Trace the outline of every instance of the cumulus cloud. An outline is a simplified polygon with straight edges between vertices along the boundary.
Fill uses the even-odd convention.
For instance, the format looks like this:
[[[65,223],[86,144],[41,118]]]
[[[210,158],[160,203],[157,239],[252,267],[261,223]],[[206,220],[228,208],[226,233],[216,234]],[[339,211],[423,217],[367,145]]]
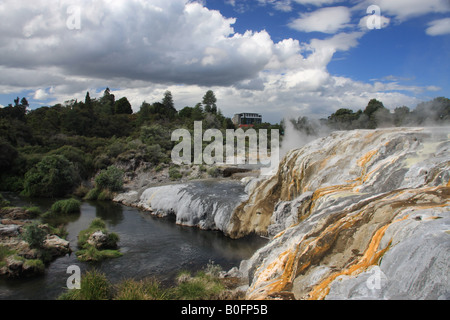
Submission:
[[[287,113],[323,117],[342,107],[361,108],[372,98],[379,98],[387,105],[411,105],[416,100],[394,90],[417,92],[420,88],[389,84],[369,84],[331,75],[326,68],[336,52],[352,50],[365,33],[360,31],[342,32],[350,22],[350,10],[343,7],[326,7],[301,16],[296,26],[303,29],[302,21],[315,18],[325,21],[311,23],[309,31],[320,31],[326,34],[326,38],[303,41],[288,38],[275,43],[266,30],[238,33],[234,31],[235,18],[226,18],[220,12],[208,9],[202,3],[185,0],[120,1],[116,0],[3,0],[0,4],[0,94],[29,91],[29,98],[42,102],[57,103],[72,99],[82,100],[88,90],[93,98],[100,96],[107,85],[117,97],[126,96],[136,112],[144,100],[148,102],[160,101],[165,91],[171,90],[177,109],[200,102],[206,90],[213,89],[225,116],[244,110],[264,113],[265,121],[278,121]],[[80,8],[80,28],[71,29],[66,25],[71,5]],[[299,4],[319,6],[340,2],[331,0],[295,0]],[[286,11],[293,1],[267,1],[267,5],[284,5]],[[229,3],[238,6],[238,0]],[[428,90],[436,89],[429,85]]]
[[[290,27],[296,30],[306,32],[312,32],[316,31],[326,33],[335,33],[340,30],[349,26],[349,24],[351,17],[350,9],[346,7],[340,6],[338,7],[330,7],[322,8],[310,13],[301,13],[300,18],[296,19],[289,24]]]
[[[436,36],[441,35],[450,34],[450,18],[445,18],[443,19],[435,20],[429,23],[429,27],[426,29],[426,33],[431,36]]]
[[[77,75],[104,78],[118,77],[158,82],[189,83],[219,85],[227,85],[253,76],[270,61],[272,41],[266,31],[236,34],[232,27],[236,19],[227,19],[218,12],[209,10],[196,2],[187,2],[182,0],[145,2],[136,0],[124,1],[108,1],[104,0],[75,2],[81,8],[81,30],[68,30],[66,24],[68,6],[74,6],[74,1],[47,1],[42,0],[31,2],[5,0],[0,6],[0,18],[3,32],[2,36],[8,40],[0,46],[2,65],[12,68],[25,67],[42,67],[57,66],[66,72]]]

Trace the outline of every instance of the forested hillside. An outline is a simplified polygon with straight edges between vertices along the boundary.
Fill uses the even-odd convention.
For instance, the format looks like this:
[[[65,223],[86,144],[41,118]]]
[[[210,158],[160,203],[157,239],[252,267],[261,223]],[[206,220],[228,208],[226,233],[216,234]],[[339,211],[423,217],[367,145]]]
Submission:
[[[62,104],[30,110],[26,98],[16,98],[14,103],[0,109],[0,191],[22,192],[25,196],[60,197],[71,193],[81,186],[83,181],[88,181],[101,172],[115,176],[121,176],[112,166],[118,162],[133,161],[135,167],[141,163],[147,163],[154,168],[171,167],[170,152],[176,142],[171,141],[171,134],[174,129],[185,128],[193,131],[194,121],[203,121],[203,129],[216,128],[223,131],[235,128],[230,118],[224,116],[218,107],[214,92],[210,90],[204,95],[202,101],[193,107],[186,106],[180,110],[176,110],[171,92],[167,91],[159,102],[143,102],[138,112],[133,113],[131,105],[126,97],[116,98],[107,87],[101,98],[92,99],[88,91],[84,101],[73,100]],[[393,114],[380,102],[374,99],[369,102],[365,109],[354,112],[348,109],[339,109],[328,118],[317,121],[302,117],[291,120],[295,128],[308,134],[314,134],[318,124],[334,130],[387,126],[424,125],[432,123],[448,123],[450,118],[450,100],[446,98],[437,98],[432,101],[420,104],[412,111],[405,107],[396,108]],[[278,124],[263,123],[254,128],[280,129],[283,134],[284,119]],[[179,177],[175,173],[174,180]]]

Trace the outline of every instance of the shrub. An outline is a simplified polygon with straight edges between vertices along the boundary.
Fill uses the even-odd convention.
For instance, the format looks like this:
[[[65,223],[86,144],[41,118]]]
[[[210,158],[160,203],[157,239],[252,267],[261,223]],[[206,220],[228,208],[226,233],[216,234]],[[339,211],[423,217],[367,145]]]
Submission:
[[[74,196],[82,198],[86,196],[89,191],[89,188],[84,185],[81,185],[77,187],[73,193]]]
[[[80,231],[78,238],[78,247],[81,249],[76,252],[77,258],[81,261],[100,261],[104,259],[118,257],[122,255],[118,250],[111,250],[117,248],[117,244],[119,240],[119,236],[115,233],[112,233],[107,231],[105,222],[101,218],[97,218],[92,221],[90,225],[87,229]],[[107,236],[106,240],[102,246],[103,250],[98,249],[91,245],[88,241],[91,235],[97,231],[101,231],[103,233]]]
[[[172,180],[177,180],[182,178],[182,175],[177,167],[173,167],[169,168],[169,178]]]
[[[25,231],[22,234],[22,238],[29,244],[31,248],[35,248],[37,249],[42,247],[44,241],[46,236],[46,232],[39,227],[38,223],[35,222],[25,227]]]
[[[75,199],[68,199],[64,200],[60,200],[54,203],[51,208],[51,211],[55,213],[61,213],[65,214],[72,213],[76,213],[80,212],[80,210],[81,202]]]
[[[98,195],[97,200],[103,201],[108,200],[112,200],[114,197],[114,195],[110,190],[106,189],[107,190],[102,190]]]
[[[5,199],[4,198],[2,194],[0,194],[0,208],[5,207],[7,207],[11,205],[10,201],[9,201]]]
[[[16,251],[9,248],[3,245],[0,245],[0,267],[1,267],[6,264],[4,261],[7,257],[11,255],[16,253]]]
[[[37,217],[41,215],[42,213],[41,209],[39,207],[33,206],[35,207],[24,207],[24,210],[25,208],[27,214],[32,217]]]
[[[220,174],[220,172],[218,168],[214,167],[213,167],[209,169],[208,168],[207,172],[210,176],[215,178],[219,176]]]
[[[45,157],[25,174],[23,195],[31,197],[54,197],[63,196],[72,190],[75,185],[79,182],[79,176],[75,169],[74,165],[64,157],[59,155],[51,155]]]
[[[106,170],[102,170],[95,179],[96,187],[102,189],[107,189],[111,191],[120,191],[123,186],[123,171],[118,168],[114,166],[109,166]]]
[[[88,192],[87,193],[83,199],[88,200],[97,200],[101,191],[101,190],[97,188],[93,188]]]

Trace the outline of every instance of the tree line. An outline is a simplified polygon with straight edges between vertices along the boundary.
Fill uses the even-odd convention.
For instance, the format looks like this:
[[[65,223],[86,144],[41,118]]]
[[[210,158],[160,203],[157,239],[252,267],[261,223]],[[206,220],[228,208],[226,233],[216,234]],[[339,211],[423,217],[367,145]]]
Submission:
[[[406,106],[396,107],[393,112],[386,108],[382,102],[376,99],[371,99],[368,103],[364,110],[359,109],[356,112],[347,108],[342,108],[333,113],[325,119],[316,120],[301,116],[296,119],[290,119],[295,129],[300,131],[309,135],[316,135],[324,128],[331,130],[376,129],[374,128],[389,127],[418,126],[447,125],[450,124],[450,99],[443,97],[438,97],[430,101],[420,103],[412,110]]]
[[[175,108],[173,97],[170,91],[166,91],[161,100],[153,103],[143,101],[138,112],[133,112],[131,105],[126,97],[116,98],[107,87],[100,98],[91,98],[87,91],[84,101],[71,100],[64,103],[30,110],[27,98],[16,98],[14,103],[0,109],[0,191],[23,192],[27,196],[60,197],[71,192],[84,181],[90,180],[100,172],[114,172],[108,168],[117,163],[134,163],[135,169],[141,163],[150,163],[155,169],[162,165],[171,166],[170,154],[176,142],[171,141],[171,134],[175,129],[184,128],[193,132],[195,121],[202,121],[203,130],[214,128],[223,131],[235,128],[230,118],[223,115],[217,104],[217,98],[212,90],[207,91],[200,102],[193,106],[187,106],[179,110]],[[333,130],[343,130],[361,128],[376,128],[382,126],[398,126],[448,123],[450,118],[450,99],[440,97],[428,102],[421,103],[413,111],[406,107],[396,108],[392,114],[379,100],[371,99],[364,110],[339,109],[327,118],[316,121],[305,117],[290,120],[296,129],[313,135],[324,125]],[[282,137],[285,128],[283,119],[279,124],[263,123],[255,126],[255,129],[270,129],[279,129]]]
[[[217,106],[217,98],[212,90],[208,90],[201,101],[192,107],[187,106],[178,111],[175,107],[171,91],[166,91],[160,101],[149,103],[145,101],[141,104],[139,111],[134,113],[130,103],[126,97],[117,98],[107,87],[100,98],[91,98],[87,91],[84,101],[71,100],[64,103],[30,110],[27,98],[15,99],[14,103],[0,109],[0,191],[12,191],[21,192],[29,196],[62,196],[68,193],[83,181],[89,180],[102,170],[107,170],[113,163],[134,161],[138,165],[144,161],[153,165],[170,164],[170,154],[175,142],[171,142],[171,131],[180,128],[193,129],[194,121],[202,121],[204,129],[213,128],[223,130],[235,128],[230,118],[224,116]]]

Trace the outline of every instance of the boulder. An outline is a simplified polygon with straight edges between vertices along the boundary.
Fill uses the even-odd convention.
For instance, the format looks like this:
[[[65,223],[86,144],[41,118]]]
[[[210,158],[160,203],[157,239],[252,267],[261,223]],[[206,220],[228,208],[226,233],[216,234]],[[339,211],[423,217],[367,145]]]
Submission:
[[[62,239],[56,235],[48,235],[44,241],[43,245],[44,247],[45,248],[51,252],[52,256],[59,256],[64,255],[71,252],[70,245],[69,241]]]
[[[24,208],[18,207],[9,207],[5,208],[1,208],[0,211],[0,217],[3,218],[17,220],[24,220],[31,219],[34,217],[34,213],[33,213],[29,211]]]
[[[0,224],[0,237],[11,237],[18,236],[20,232],[20,227],[21,226],[12,224],[6,225]]]
[[[106,234],[101,231],[97,231],[90,235],[90,236],[88,240],[87,241],[89,244],[93,246],[97,249],[104,249],[108,247],[108,238],[107,234]]]

